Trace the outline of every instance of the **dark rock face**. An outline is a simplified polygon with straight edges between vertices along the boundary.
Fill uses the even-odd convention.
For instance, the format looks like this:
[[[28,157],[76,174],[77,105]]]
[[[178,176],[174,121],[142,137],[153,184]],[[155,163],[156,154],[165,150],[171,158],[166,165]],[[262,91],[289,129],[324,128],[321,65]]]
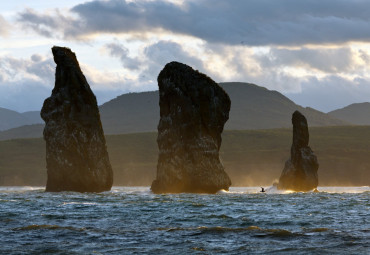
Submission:
[[[311,149],[308,145],[309,141],[309,135],[307,121],[305,117],[299,112],[295,111],[292,116],[293,132],[293,143],[291,147],[291,158],[285,162],[285,167],[279,179],[278,189],[287,189],[297,191],[309,191],[315,189],[318,185],[318,175],[317,173],[319,165],[316,157]]]
[[[54,60],[57,65],[55,77],[55,86],[50,97],[45,100],[41,112],[41,116],[46,124],[44,130],[44,138],[46,142],[47,180],[46,191],[67,191],[90,192],[98,192],[110,190],[113,182],[113,173],[110,163],[96,99],[80,68],[75,55],[69,48],[53,47],[52,50],[54,56]]]
[[[165,66],[158,76],[158,81],[160,97],[160,120],[158,126],[158,136],[157,141],[159,148],[159,155],[157,167],[157,179],[153,181],[151,188],[154,193],[179,193],[183,192],[200,193],[214,193],[222,189],[228,190],[231,182],[222,165],[219,158],[219,151],[221,144],[221,135],[225,122],[229,119],[230,103],[229,97],[223,89],[210,78],[186,65],[176,62],[171,62]]]

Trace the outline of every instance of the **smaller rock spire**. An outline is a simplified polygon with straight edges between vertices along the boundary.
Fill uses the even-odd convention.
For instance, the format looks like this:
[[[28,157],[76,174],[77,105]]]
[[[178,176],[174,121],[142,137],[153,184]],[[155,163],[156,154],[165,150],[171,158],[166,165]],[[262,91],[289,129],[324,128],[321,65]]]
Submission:
[[[295,111],[292,116],[293,132],[293,142],[291,148],[291,155],[290,159],[286,161],[285,166],[279,180],[278,189],[287,189],[297,191],[309,191],[318,187],[318,175],[317,173],[319,165],[316,157],[310,147],[308,146],[309,142],[309,136],[307,120],[299,111]]]

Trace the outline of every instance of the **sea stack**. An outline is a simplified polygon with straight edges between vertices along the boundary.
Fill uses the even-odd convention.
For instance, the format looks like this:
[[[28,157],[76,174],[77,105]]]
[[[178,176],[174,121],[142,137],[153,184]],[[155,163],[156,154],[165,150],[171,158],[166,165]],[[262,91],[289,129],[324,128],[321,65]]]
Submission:
[[[159,154],[157,166],[157,178],[152,182],[151,190],[155,193],[215,193],[220,190],[228,190],[231,182],[219,158],[219,151],[221,144],[221,134],[228,118],[231,104],[230,99],[226,92],[216,83],[212,79],[184,64],[176,62],[172,62],[167,64],[158,76],[160,115],[160,120],[158,126],[158,136],[157,141],[159,149]]]
[[[290,159],[286,161],[285,166],[279,180],[278,189],[298,191],[309,191],[317,188],[318,184],[318,173],[317,173],[319,165],[316,157],[311,149],[308,145],[309,141],[309,135],[307,121],[305,117],[299,111],[295,111],[292,116],[293,132],[293,143],[291,147],[291,155]]]
[[[53,46],[52,51],[56,65],[55,86],[50,97],[45,100],[41,112],[41,117],[46,123],[43,134],[46,145],[47,177],[46,191],[54,192],[63,191],[92,192],[100,192],[110,190],[113,182],[113,174],[107,151],[106,144],[96,99],[80,68],[75,54],[67,48]]]

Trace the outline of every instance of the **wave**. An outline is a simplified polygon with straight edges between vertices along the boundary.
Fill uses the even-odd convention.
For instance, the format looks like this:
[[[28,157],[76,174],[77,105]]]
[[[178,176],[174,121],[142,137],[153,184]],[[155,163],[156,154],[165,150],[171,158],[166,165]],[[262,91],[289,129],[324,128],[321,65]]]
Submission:
[[[236,228],[216,226],[214,227],[198,226],[200,227],[192,227],[186,228],[182,227],[166,228],[159,228],[156,230],[160,231],[173,232],[178,231],[195,232],[190,235],[210,234],[225,233],[232,233],[249,232],[249,233],[259,237],[268,236],[279,237],[302,236],[304,234],[300,233],[292,232],[288,230],[284,229],[264,229],[257,226],[251,226],[243,228]]]
[[[50,225],[45,224],[41,225],[34,224],[26,226],[12,229],[14,231],[23,231],[42,230],[66,230],[79,231],[83,231],[86,229],[84,228],[77,228],[69,226]]]
[[[189,235],[215,234],[229,233],[233,233],[237,234],[244,233],[249,234],[256,237],[273,237],[278,238],[307,236],[318,235],[325,232],[330,232],[337,233],[329,228],[322,227],[314,228],[301,228],[301,231],[291,231],[286,229],[278,228],[263,228],[256,226],[252,225],[247,227],[223,227],[219,226],[209,227],[205,226],[193,227],[177,227],[157,228],[156,231],[175,232],[190,232]]]
[[[86,206],[93,205],[99,205],[99,203],[95,202],[62,202],[64,203],[59,206],[77,205],[88,205]]]

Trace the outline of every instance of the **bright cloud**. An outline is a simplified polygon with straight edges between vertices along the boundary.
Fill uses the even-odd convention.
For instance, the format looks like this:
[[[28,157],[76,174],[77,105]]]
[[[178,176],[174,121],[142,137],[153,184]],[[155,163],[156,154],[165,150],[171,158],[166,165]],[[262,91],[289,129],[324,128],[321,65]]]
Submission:
[[[1,16],[3,15],[0,15],[0,36],[7,36],[9,32],[10,26],[8,22]]]
[[[80,1],[70,0],[70,9],[56,4],[54,9],[39,8],[35,5],[29,5],[13,14],[13,24],[8,24],[0,14],[0,36],[6,34],[10,26],[18,28],[10,34],[17,34],[0,52],[0,91],[26,91],[26,84],[32,84],[35,97],[27,97],[37,105],[41,105],[36,99],[36,87],[40,86],[40,97],[45,96],[44,89],[51,90],[54,78],[54,64],[50,55],[45,56],[45,52],[56,42],[75,51],[82,68],[100,103],[126,92],[152,90],[157,88],[156,77],[165,64],[171,61],[183,62],[207,74],[218,82],[229,81],[251,82],[286,94],[298,104],[315,107],[326,112],[353,102],[370,101],[370,17],[367,12],[370,8],[370,2],[365,0],[350,1],[342,0],[313,1],[309,0],[254,0],[250,1],[238,0],[229,1],[219,0],[129,0]],[[16,49],[11,47],[32,39],[40,44],[27,47],[27,42]],[[14,57],[15,53],[26,50],[33,53],[25,57]],[[9,106],[0,98],[0,107]]]

